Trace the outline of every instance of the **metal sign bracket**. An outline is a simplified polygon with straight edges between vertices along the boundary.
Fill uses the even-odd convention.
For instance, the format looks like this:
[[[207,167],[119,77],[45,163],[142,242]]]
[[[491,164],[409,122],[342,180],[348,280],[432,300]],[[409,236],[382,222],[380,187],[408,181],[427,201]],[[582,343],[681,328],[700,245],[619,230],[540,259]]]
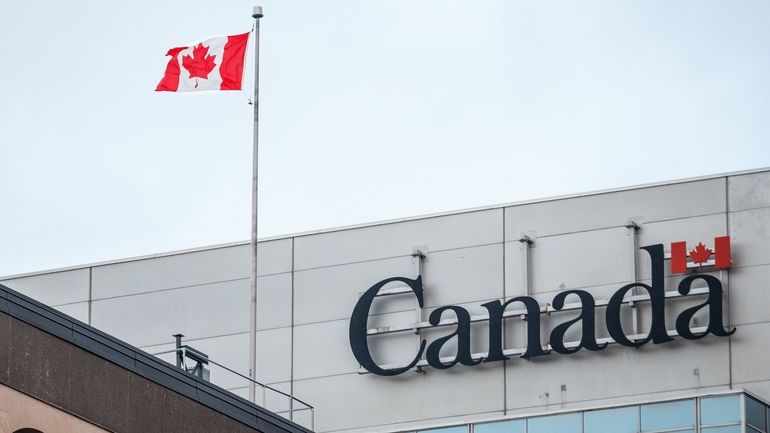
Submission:
[[[416,274],[418,277],[424,275],[424,264],[427,259],[426,251],[429,249],[426,245],[413,248],[411,256],[412,258],[412,262],[416,267]],[[423,323],[423,309],[416,301],[415,306],[416,323]],[[415,326],[414,332],[417,337],[417,341],[418,347],[422,342],[422,328]],[[415,372],[425,374],[426,372],[422,366],[416,366],[414,369]],[[424,291],[426,287],[424,276],[422,286]]]

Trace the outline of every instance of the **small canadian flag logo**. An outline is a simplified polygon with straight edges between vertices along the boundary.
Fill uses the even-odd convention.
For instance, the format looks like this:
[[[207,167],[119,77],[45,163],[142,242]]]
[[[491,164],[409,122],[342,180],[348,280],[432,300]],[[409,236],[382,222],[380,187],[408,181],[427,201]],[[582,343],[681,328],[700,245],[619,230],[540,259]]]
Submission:
[[[687,257],[689,256],[694,267],[712,266],[716,269],[728,269],[730,266],[730,236],[714,237],[714,246],[713,250],[700,242],[689,252],[686,242],[682,241],[671,243],[671,258],[670,262],[672,274],[685,273],[687,269],[688,265]]]

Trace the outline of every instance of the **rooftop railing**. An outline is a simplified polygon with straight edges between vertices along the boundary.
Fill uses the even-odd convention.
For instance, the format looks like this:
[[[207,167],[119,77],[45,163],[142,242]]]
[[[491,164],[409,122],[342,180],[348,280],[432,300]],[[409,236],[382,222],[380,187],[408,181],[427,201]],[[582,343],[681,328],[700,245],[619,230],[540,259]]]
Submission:
[[[207,365],[213,365],[226,372],[233,375],[247,384],[252,383],[257,387],[258,391],[255,395],[261,396],[254,403],[288,420],[302,424],[314,431],[314,407],[290,394],[255,380],[235,370],[213,360],[200,351],[189,346],[181,344],[181,335],[176,335],[177,341],[176,348],[151,354],[158,357],[162,355],[174,354],[176,359],[176,366],[186,372],[223,387],[209,378]],[[305,418],[301,420],[297,419],[300,414],[309,413],[309,419]],[[192,360],[196,365],[188,366],[188,360]]]

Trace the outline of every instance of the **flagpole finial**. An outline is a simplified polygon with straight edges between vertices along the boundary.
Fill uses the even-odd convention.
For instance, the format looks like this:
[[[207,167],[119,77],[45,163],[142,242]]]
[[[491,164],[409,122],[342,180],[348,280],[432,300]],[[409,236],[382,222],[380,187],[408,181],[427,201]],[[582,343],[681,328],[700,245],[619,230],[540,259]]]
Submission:
[[[253,8],[253,12],[252,17],[256,19],[262,18],[263,16],[262,7],[260,6],[256,6]]]

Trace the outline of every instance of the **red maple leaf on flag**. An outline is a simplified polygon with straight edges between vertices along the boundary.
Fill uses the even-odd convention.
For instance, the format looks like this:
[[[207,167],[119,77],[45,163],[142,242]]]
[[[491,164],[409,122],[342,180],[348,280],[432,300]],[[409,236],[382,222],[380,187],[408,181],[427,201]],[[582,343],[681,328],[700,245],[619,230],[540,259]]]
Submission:
[[[690,251],[690,257],[692,258],[693,262],[697,264],[704,263],[708,260],[712,253],[711,249],[706,247],[701,241],[696,246],[694,250]]]
[[[213,70],[216,65],[214,61],[216,55],[209,55],[208,53],[209,47],[204,47],[201,42],[195,47],[193,49],[193,56],[184,55],[182,59],[182,66],[189,71],[190,75],[189,78],[199,78],[208,79],[208,74]],[[197,86],[197,79],[196,81],[196,88]]]

